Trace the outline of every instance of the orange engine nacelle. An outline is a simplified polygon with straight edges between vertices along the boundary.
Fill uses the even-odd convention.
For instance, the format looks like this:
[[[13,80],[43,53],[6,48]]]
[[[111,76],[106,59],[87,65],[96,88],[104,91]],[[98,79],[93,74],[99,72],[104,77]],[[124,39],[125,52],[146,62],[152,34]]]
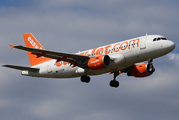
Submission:
[[[111,60],[109,56],[107,55],[102,55],[104,56],[93,57],[95,58],[90,58],[88,62],[88,67],[93,70],[98,70],[103,69],[109,66],[110,66],[111,62]]]
[[[128,76],[141,77],[146,77],[152,75],[155,70],[155,69],[152,64],[144,63],[145,64],[135,65],[131,71],[127,73]]]

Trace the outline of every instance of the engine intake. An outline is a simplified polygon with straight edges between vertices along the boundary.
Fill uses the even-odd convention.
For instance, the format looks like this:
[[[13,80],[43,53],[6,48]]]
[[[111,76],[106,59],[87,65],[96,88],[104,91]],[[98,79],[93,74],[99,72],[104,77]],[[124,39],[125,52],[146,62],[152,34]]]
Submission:
[[[141,77],[146,77],[152,75],[155,70],[155,69],[152,64],[151,62],[151,64],[145,63],[144,64],[136,65],[135,65],[131,71],[127,73],[128,76]]]
[[[110,66],[111,62],[111,60],[109,56],[107,55],[101,55],[103,56],[93,57],[95,58],[90,58],[88,61],[88,67],[93,70],[98,70],[106,68],[109,66]]]

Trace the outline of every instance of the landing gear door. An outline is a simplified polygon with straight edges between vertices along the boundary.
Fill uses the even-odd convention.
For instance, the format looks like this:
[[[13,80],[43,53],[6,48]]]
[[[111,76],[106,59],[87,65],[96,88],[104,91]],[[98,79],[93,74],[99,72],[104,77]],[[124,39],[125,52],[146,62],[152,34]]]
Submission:
[[[142,37],[140,41],[140,49],[146,49],[146,42],[147,36],[143,37]]]

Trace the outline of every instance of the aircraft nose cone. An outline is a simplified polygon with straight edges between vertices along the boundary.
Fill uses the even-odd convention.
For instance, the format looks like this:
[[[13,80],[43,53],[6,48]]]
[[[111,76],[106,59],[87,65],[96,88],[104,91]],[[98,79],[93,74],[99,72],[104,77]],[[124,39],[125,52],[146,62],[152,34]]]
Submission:
[[[169,48],[171,52],[172,51],[175,49],[175,43],[171,41],[168,41],[167,44],[168,50]]]

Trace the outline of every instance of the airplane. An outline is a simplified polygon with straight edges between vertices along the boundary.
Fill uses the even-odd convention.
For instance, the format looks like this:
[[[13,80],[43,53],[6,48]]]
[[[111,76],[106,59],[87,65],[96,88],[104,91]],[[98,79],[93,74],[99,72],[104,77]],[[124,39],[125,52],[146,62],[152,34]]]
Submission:
[[[14,48],[22,50],[27,51],[31,66],[31,67],[18,66],[14,65],[3,65],[3,67],[14,68],[12,69],[22,70],[21,74],[25,76],[39,77],[48,78],[68,78],[81,77],[81,81],[85,83],[90,83],[90,76],[103,74],[108,73],[113,74],[113,80],[110,81],[109,86],[116,88],[119,86],[119,82],[116,79],[117,76],[125,72],[129,76],[133,76],[139,78],[150,76],[154,73],[155,69],[153,65],[153,59],[163,56],[169,53],[175,49],[175,43],[171,41],[160,35],[147,35],[123,41],[111,44],[80,52],[74,54],[70,53],[58,52],[46,50],[44,48],[31,33],[22,34],[24,39],[26,47],[21,45],[15,46],[10,44],[11,50]]]

